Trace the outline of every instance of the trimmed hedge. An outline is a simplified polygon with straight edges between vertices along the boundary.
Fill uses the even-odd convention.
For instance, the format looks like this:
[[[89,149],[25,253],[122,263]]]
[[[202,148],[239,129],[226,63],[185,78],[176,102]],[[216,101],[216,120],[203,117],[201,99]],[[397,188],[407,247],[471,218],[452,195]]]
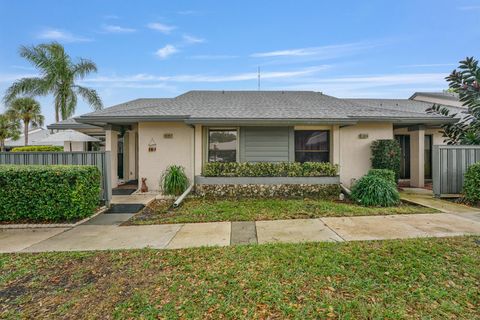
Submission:
[[[480,161],[468,167],[464,177],[463,193],[466,200],[472,203],[480,203]]]
[[[396,180],[396,182],[399,178],[400,173],[401,155],[401,149],[400,145],[398,141],[393,139],[387,139],[383,140],[377,140],[373,142],[371,146],[372,156],[371,160],[372,164],[372,168],[377,169],[388,169],[394,171]]]
[[[307,162],[303,163],[293,162],[282,162],[278,163],[264,162],[259,162],[253,163],[247,162],[243,163],[231,162],[224,163],[220,162],[211,162],[204,165],[203,175],[207,177],[310,177],[333,176],[338,175],[338,165],[334,165],[329,163],[317,162]]]
[[[396,181],[395,172],[391,170],[387,169],[370,169],[368,173],[369,176],[376,176],[396,184]]]
[[[365,175],[354,184],[351,191],[351,199],[364,206],[371,206],[386,207],[398,205],[400,202],[400,196],[395,184],[383,178],[376,175]]]
[[[288,199],[295,198],[330,199],[332,200],[337,198],[341,191],[340,185],[336,184],[323,185],[321,184],[290,184],[268,185],[246,184],[241,185],[235,184],[220,184],[216,185],[197,185],[195,188],[195,194],[201,197],[217,199],[240,199],[244,198],[248,199],[257,198],[283,198]]]
[[[0,221],[9,222],[54,222],[79,220],[93,214],[99,202],[100,184],[100,171],[96,166],[51,165],[0,165]]]
[[[65,149],[61,146],[24,146],[22,147],[16,147],[11,150],[11,152],[61,152]]]

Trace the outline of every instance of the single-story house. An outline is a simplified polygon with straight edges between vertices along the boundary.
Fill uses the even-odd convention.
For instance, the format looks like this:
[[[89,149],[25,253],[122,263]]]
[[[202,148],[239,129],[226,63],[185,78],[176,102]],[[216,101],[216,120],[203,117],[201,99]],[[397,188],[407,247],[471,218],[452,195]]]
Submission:
[[[51,134],[49,130],[39,127],[41,128],[30,129],[28,135],[28,145],[34,146],[39,145],[45,145],[45,144],[40,141],[46,138]],[[23,132],[18,139],[14,140],[10,138],[5,140],[5,147],[7,151],[12,149],[16,147],[21,147],[25,146],[25,138]],[[63,143],[58,143],[54,142],[52,143],[48,143],[47,145],[63,146]]]
[[[459,99],[459,97],[457,93],[450,92],[446,91],[440,92],[416,92],[408,99],[419,101],[437,104],[456,107],[466,109],[463,104]]]
[[[87,125],[89,129],[98,128],[105,130],[105,150],[111,151],[112,167],[112,185],[117,186],[119,179],[130,180],[146,178],[150,190],[158,190],[161,175],[170,164],[182,165],[191,180],[201,175],[204,164],[213,161],[235,161],[240,162],[327,161],[339,165],[340,182],[348,186],[367,172],[371,165],[371,143],[375,140],[396,138],[401,142],[403,151],[403,178],[409,178],[412,186],[422,187],[426,178],[431,177],[431,144],[443,144],[440,125],[458,120],[424,112],[432,103],[400,99],[340,99],[314,91],[190,91],[173,98],[138,99],[80,116],[71,121],[73,125],[81,127]],[[53,128],[63,127],[61,122],[48,127]],[[73,128],[64,123],[63,128]]]

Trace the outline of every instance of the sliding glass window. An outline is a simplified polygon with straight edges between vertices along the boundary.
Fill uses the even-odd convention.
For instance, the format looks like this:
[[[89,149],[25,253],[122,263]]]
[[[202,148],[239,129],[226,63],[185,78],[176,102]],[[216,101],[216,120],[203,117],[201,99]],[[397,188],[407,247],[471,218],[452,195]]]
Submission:
[[[330,158],[330,139],[328,130],[299,130],[295,132],[295,162],[329,162]]]
[[[209,129],[208,134],[208,162],[236,162],[237,158],[237,129]]]

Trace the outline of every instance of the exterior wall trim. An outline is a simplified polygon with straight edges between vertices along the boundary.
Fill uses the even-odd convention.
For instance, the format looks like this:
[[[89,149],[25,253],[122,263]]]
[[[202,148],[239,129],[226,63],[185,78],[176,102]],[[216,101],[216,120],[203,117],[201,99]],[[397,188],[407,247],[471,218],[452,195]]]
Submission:
[[[323,185],[332,184],[339,184],[340,180],[339,176],[329,177],[213,177],[195,176],[195,184],[202,185],[214,185],[219,184],[224,185],[247,184],[269,185],[290,184],[319,184]]]

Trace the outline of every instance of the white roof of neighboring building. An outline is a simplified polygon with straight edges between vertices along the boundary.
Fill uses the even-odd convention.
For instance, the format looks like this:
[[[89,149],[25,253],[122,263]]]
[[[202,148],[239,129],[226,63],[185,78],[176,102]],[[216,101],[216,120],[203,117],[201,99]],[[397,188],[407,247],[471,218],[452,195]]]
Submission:
[[[98,139],[77,131],[73,130],[63,130],[65,131],[60,131],[49,136],[40,141],[47,144],[54,143],[60,143],[63,145],[64,142],[97,142],[101,140],[98,140]]]
[[[29,131],[28,138],[29,142],[27,143],[30,145],[44,145],[63,146],[63,142],[54,142],[50,143],[40,142],[40,140],[42,140],[50,136],[50,134],[49,130],[42,128],[38,128]],[[15,140],[10,139],[6,139],[5,144],[6,147],[18,147],[25,146],[24,139],[24,134],[21,134],[19,139]]]

